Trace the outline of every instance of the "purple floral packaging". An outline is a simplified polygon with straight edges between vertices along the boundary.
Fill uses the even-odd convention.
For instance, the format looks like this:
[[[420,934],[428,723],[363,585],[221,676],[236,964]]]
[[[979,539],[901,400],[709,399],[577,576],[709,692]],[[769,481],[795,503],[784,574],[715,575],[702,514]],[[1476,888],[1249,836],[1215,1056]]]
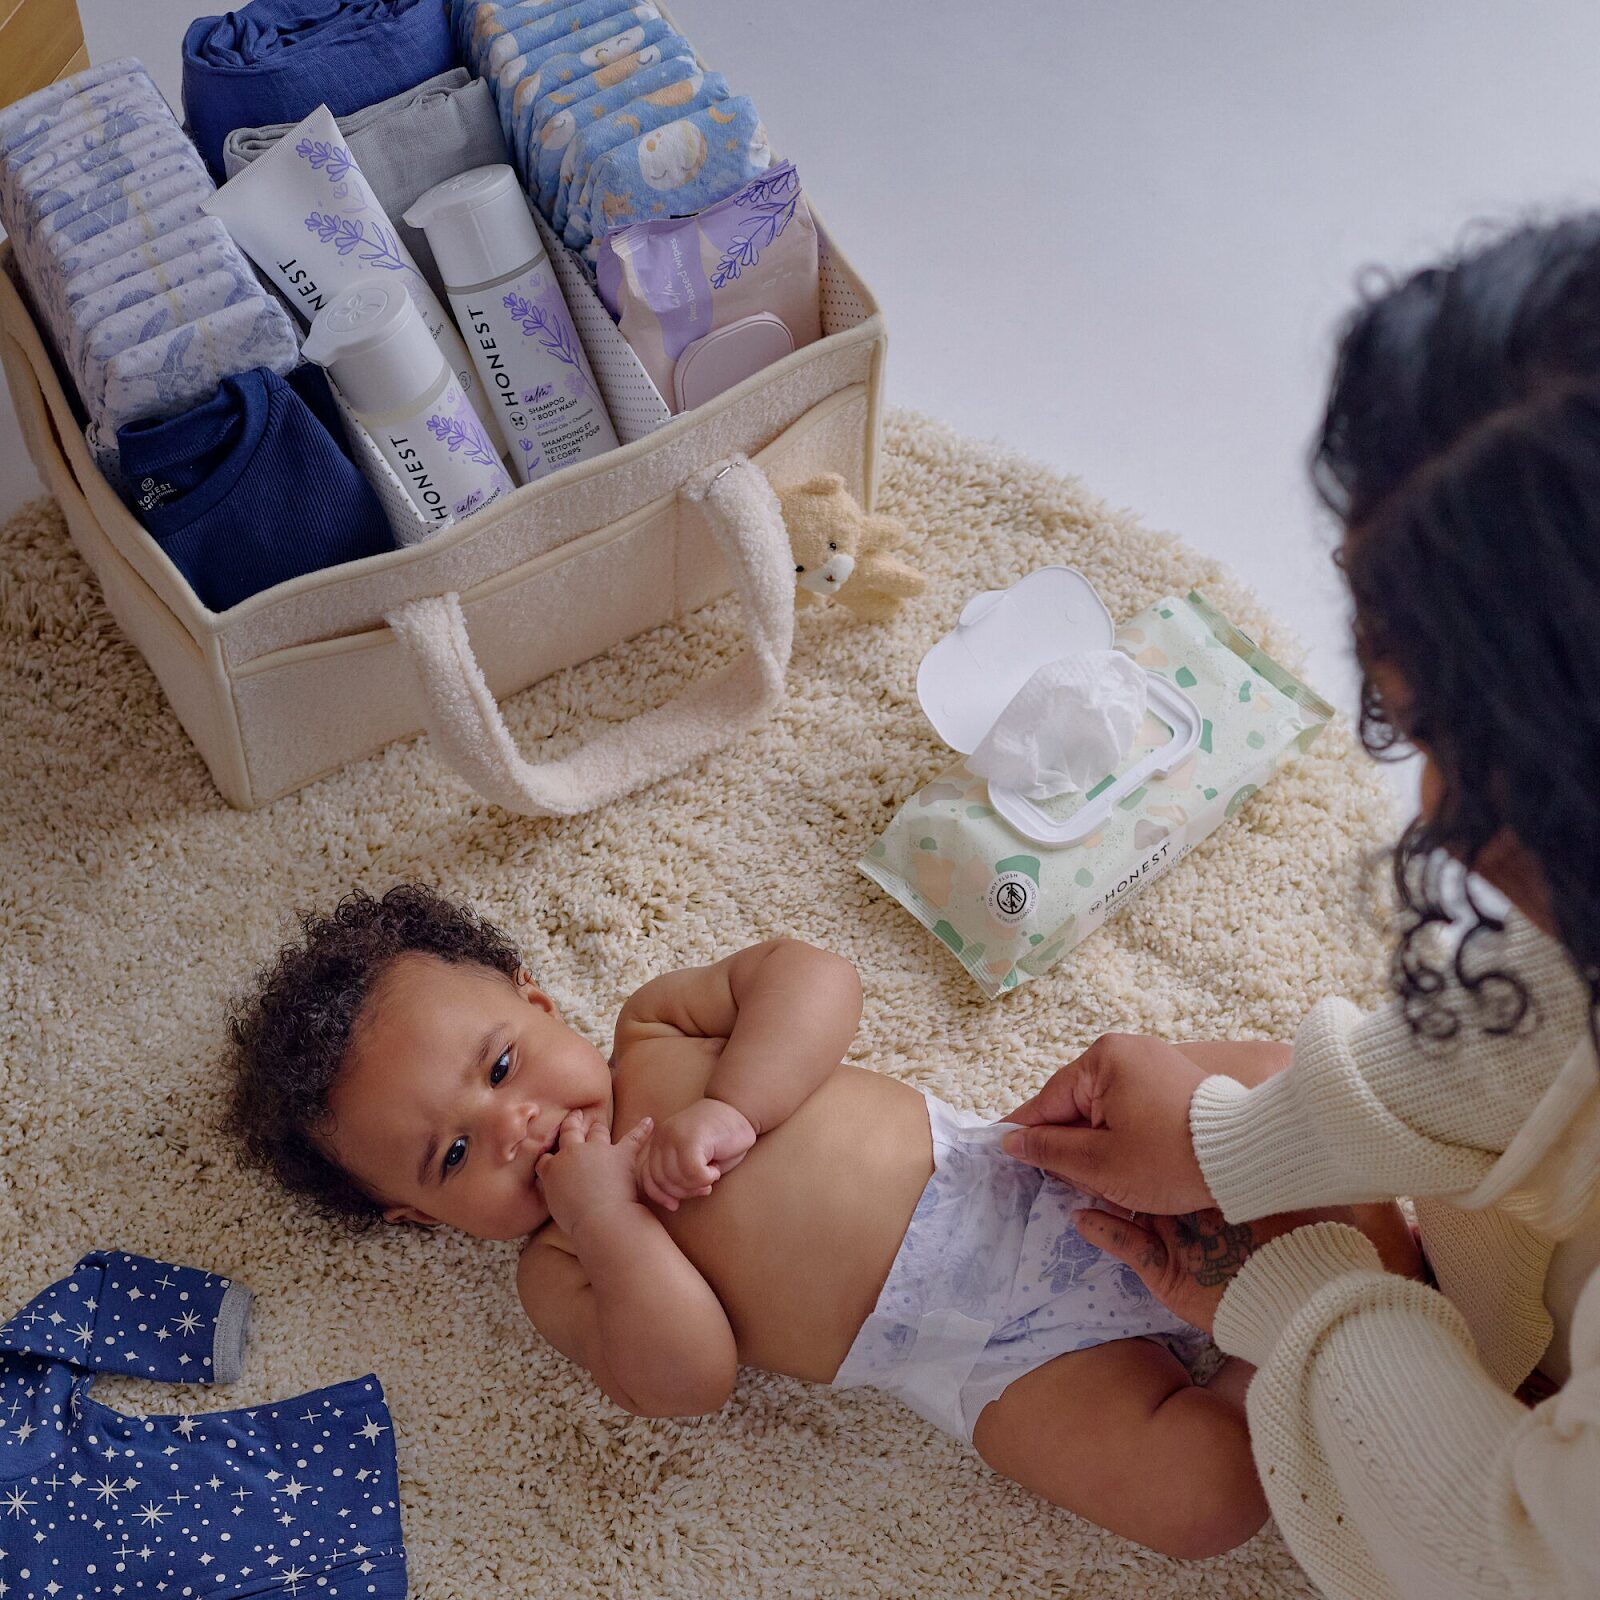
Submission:
[[[793,164],[782,161],[720,201],[691,216],[635,224],[603,237],[596,266],[599,294],[668,405],[676,413],[702,403],[821,335],[817,234]]]
[[[405,212],[405,221],[424,230],[444,279],[449,299],[480,377],[487,406],[512,446],[512,461],[520,482],[527,483],[617,447],[618,439],[513,168],[501,162],[467,170],[430,188]]]
[[[203,201],[200,209],[221,219],[238,245],[249,255],[307,326],[337,294],[368,277],[402,283],[465,392],[476,404],[478,379],[465,344],[364,177],[327,106],[318,106],[271,148]]]

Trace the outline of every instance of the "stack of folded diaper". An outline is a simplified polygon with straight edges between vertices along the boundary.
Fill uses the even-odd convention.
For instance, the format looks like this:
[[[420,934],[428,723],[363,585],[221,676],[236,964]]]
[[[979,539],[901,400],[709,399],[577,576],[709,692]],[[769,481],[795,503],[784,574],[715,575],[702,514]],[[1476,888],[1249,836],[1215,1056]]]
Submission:
[[[771,158],[765,130],[750,99],[730,96],[722,76],[700,72],[691,45],[669,27],[652,3],[621,4],[618,0],[527,0],[517,5],[489,0],[451,0],[457,48],[472,70],[490,84],[510,152],[529,195],[567,245],[593,263],[601,237],[633,223],[695,213],[732,193],[769,166]]]
[[[220,222],[201,213],[201,202],[215,189],[203,163],[138,61],[127,58],[89,69],[0,110],[0,215],[35,307],[83,401],[91,450],[107,476],[118,477],[116,430],[130,421],[176,415],[212,396],[223,378],[261,366],[286,374],[299,360],[296,338],[288,315],[265,292]]]

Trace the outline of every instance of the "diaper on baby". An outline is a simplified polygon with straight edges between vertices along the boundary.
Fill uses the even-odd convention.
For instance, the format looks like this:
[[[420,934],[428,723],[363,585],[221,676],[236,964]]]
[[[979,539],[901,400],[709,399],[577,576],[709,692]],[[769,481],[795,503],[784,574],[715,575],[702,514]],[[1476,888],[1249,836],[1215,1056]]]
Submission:
[[[863,1324],[833,1381],[833,1388],[872,1387],[894,1395],[930,1423],[970,1443],[978,1417],[1012,1382],[1059,1355],[1130,1337],[1153,1336],[1188,1364],[1206,1347],[1206,1336],[1167,1312],[1130,1268],[1081,1238],[1072,1222],[1075,1211],[1100,1204],[1092,1196],[1005,1154],[999,1144],[1009,1127],[952,1107],[926,1091],[936,1170],[922,1194],[873,1312]]]

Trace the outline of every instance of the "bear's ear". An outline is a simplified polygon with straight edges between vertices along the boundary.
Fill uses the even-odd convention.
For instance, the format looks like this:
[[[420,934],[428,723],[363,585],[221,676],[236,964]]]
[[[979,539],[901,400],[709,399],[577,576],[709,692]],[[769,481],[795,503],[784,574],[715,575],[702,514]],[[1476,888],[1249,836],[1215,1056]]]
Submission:
[[[839,473],[826,473],[814,478],[801,486],[798,492],[810,495],[823,496],[830,496],[842,493],[845,487],[845,481]]]

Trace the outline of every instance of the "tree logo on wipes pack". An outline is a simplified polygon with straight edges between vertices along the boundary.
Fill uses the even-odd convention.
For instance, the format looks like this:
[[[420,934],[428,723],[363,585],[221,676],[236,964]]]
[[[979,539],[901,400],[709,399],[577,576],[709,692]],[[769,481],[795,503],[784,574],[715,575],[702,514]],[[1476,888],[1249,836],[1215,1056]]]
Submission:
[[[1009,870],[1002,873],[991,882],[987,895],[987,903],[992,914],[1003,923],[1014,925],[1025,919],[1032,912],[1038,897],[1038,887],[1033,875],[1025,871]]]

